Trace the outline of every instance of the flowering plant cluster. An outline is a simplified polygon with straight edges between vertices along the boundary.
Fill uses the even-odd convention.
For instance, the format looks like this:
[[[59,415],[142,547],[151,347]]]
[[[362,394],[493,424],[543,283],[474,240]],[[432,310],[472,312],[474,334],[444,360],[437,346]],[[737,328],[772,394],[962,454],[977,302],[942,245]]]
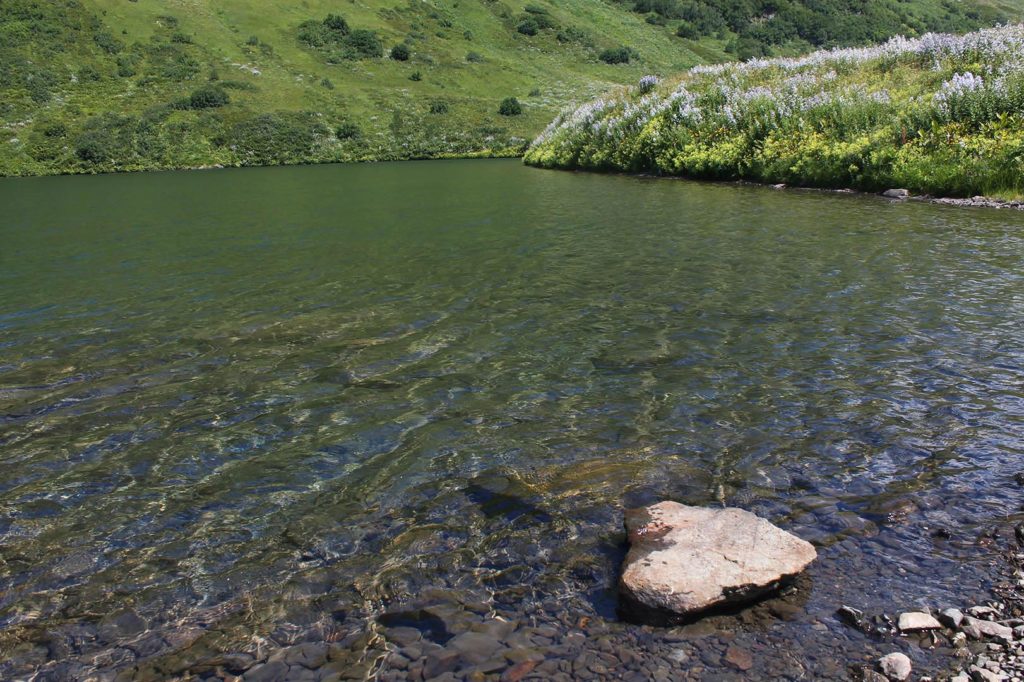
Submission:
[[[668,83],[649,76],[636,85],[562,113],[529,147],[525,161],[536,165],[665,173],[698,177],[733,178],[869,189],[911,185],[915,190],[951,194],[1024,190],[1024,25],[998,27],[964,35],[930,34],[914,39],[898,37],[878,46],[820,51],[805,56],[699,66]],[[967,149],[983,149],[990,158],[964,158]],[[1000,144],[972,144],[978,136],[1001,139]]]

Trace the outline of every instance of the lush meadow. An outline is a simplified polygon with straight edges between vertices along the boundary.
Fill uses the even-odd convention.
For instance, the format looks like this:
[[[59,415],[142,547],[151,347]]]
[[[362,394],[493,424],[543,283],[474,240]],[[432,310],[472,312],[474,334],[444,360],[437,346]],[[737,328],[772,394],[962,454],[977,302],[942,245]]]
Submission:
[[[917,39],[895,38],[876,47],[836,49],[796,58],[757,59],[744,62],[695,67],[681,77],[663,82],[648,76],[633,87],[562,113],[533,143],[526,153],[527,163],[548,167],[654,173],[711,179],[737,179],[820,187],[846,187],[872,191],[895,187],[936,195],[1017,197],[1024,193],[1024,25],[990,28],[965,35],[927,34]]]
[[[96,172],[222,165],[252,165],[484,155],[518,155],[564,106],[622,87],[647,73],[674,74],[696,65],[759,55],[796,55],[820,47],[862,44],[897,34],[919,35],[929,31],[968,31],[1022,14],[1011,0],[980,0],[969,5],[948,0],[410,0],[305,0],[301,3],[241,0],[5,0],[0,3],[0,175]]]

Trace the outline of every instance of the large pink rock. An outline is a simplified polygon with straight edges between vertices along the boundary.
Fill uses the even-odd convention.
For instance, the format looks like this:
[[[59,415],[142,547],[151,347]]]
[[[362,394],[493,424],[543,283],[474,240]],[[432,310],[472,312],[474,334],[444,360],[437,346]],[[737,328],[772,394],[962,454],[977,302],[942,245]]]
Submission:
[[[624,563],[620,584],[623,612],[627,617],[650,621],[677,621],[688,620],[705,611],[753,600],[774,591],[805,569],[817,556],[812,545],[751,513],[737,508],[716,509],[688,506],[673,502],[662,502],[651,506],[627,511],[625,521],[631,547]]]

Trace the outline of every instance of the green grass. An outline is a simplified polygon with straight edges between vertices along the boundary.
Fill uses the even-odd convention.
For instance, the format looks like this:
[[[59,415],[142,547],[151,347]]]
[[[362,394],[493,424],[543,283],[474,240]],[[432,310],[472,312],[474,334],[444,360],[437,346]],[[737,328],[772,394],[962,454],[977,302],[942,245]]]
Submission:
[[[675,36],[676,21],[655,26],[629,4],[612,0],[413,0],[408,2],[377,0],[274,2],[268,0],[5,0],[0,6],[0,175],[18,175],[133,170],[206,166],[517,154],[564,105],[596,97],[647,74],[673,74],[696,64],[729,60],[737,37],[731,30],[689,41]],[[374,30],[384,45],[384,58],[335,61],[330,51],[308,47],[299,40],[299,25],[310,20],[320,21],[330,13],[343,15],[352,29]],[[554,26],[530,37],[515,30],[528,5],[544,9]],[[224,106],[190,107],[184,103],[210,83],[228,93]],[[601,51],[626,45],[637,53],[628,64],[605,65],[599,58]],[[499,115],[501,101],[514,96],[523,105],[520,116]],[[914,0],[906,5],[926,13],[945,6],[940,0]],[[411,54],[408,61],[390,60],[387,51],[405,41]],[[990,21],[994,14],[971,20],[946,8],[946,22]],[[783,52],[807,48],[791,41],[776,47]],[[573,42],[559,41],[558,33],[572,27]],[[482,59],[466,60],[471,51]]]

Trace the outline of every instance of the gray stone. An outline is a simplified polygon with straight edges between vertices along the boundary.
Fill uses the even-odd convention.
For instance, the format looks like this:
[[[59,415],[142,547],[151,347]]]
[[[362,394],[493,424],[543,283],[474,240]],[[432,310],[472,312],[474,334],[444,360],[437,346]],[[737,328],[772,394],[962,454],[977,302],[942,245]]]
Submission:
[[[974,606],[967,609],[967,614],[977,618],[993,617],[997,616],[997,612],[994,608],[987,606]]]
[[[906,612],[899,615],[898,625],[899,631],[906,632],[939,629],[942,627],[940,622],[935,618],[929,614],[924,612]]]
[[[459,652],[445,649],[446,650],[433,651],[427,655],[423,670],[423,674],[425,679],[436,677],[448,672],[454,671],[458,665],[460,660],[460,656]]]
[[[953,608],[947,608],[940,612],[938,617],[941,622],[948,627],[953,628],[958,628],[963,621],[964,615],[959,609]]]
[[[891,198],[895,198],[902,199],[906,198],[910,196],[910,192],[906,189],[888,189],[882,193],[884,197]]]
[[[642,619],[669,620],[691,616],[711,608],[745,602],[773,591],[805,569],[817,556],[811,544],[744,510],[734,508],[714,509],[688,506],[673,502],[662,502],[645,508],[631,510],[626,513],[626,525],[631,546],[625,561],[620,586],[626,613]]]
[[[1013,641],[1013,629],[995,622],[977,619],[970,616],[965,616],[961,626],[962,631],[972,638],[976,639],[980,639],[984,637],[989,637],[1002,640],[1008,643]]]
[[[502,645],[492,636],[477,632],[465,632],[455,637],[447,644],[447,648],[459,652],[464,660],[471,664],[479,664],[492,658]]]
[[[912,670],[912,666],[909,657],[902,653],[896,652],[882,657],[879,661],[879,670],[890,680],[901,682],[909,677]]]
[[[977,666],[972,665],[970,669],[971,677],[974,682],[1002,682],[1007,678],[1003,675]]]
[[[288,672],[288,665],[282,660],[277,660],[261,665],[255,666],[245,673],[243,679],[247,682],[278,682],[284,679]]]
[[[285,662],[291,666],[300,665],[306,668],[313,669],[319,668],[325,664],[327,660],[327,645],[324,643],[319,643],[307,642],[288,649],[284,658]]]
[[[472,631],[486,634],[500,640],[504,640],[516,629],[517,623],[498,618],[494,618],[471,626]]]
[[[401,626],[399,627],[393,627],[385,629],[385,636],[387,640],[403,648],[413,645],[421,639],[422,635],[420,631],[413,627]]]

